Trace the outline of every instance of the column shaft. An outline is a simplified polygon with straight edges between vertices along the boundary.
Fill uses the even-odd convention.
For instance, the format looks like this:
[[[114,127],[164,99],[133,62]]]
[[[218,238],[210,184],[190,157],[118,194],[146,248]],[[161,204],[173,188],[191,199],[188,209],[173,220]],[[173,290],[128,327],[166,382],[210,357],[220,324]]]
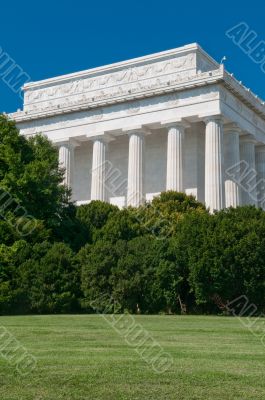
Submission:
[[[179,125],[174,125],[176,126],[169,127],[168,131],[167,154],[167,175],[166,190],[172,190],[180,192],[184,191],[183,190],[183,153],[184,131],[184,127]]]
[[[240,194],[239,183],[240,175],[239,166],[240,162],[239,139],[239,132],[231,130],[227,130],[224,136],[225,148],[225,207],[236,207],[240,205]]]
[[[128,169],[128,177],[127,200],[127,205],[130,206],[137,207],[144,202],[144,149],[144,134],[140,132],[132,132],[129,137],[129,146]]]
[[[240,141],[240,151],[241,169],[240,174],[241,172],[241,191],[242,205],[257,205],[256,179],[255,151],[255,142],[252,140],[250,140],[243,138]]]
[[[63,184],[69,188],[70,188],[71,184],[72,156],[72,151],[71,147],[69,143],[61,143],[59,147],[59,166],[64,169],[64,177]]]
[[[105,201],[105,168],[106,148],[106,144],[103,139],[95,139],[93,145],[92,171],[91,194],[91,200],[98,200]]]
[[[224,193],[223,160],[223,126],[221,118],[213,118],[215,117],[206,119],[205,147],[205,202],[207,207],[209,207],[211,212],[222,209],[224,206],[224,202],[225,198]]]
[[[258,206],[264,209],[265,209],[265,146],[259,146],[257,147],[256,148],[256,155],[255,157],[256,161],[257,181],[257,198]]]

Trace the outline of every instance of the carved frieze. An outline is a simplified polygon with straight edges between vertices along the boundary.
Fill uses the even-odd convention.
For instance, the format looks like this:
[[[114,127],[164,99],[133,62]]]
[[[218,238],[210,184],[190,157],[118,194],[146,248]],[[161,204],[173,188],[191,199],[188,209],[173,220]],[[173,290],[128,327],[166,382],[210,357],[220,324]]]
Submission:
[[[47,87],[26,90],[25,95],[25,111],[32,113],[49,110],[55,108],[63,108],[84,103],[100,101],[110,98],[123,96],[129,93],[134,93],[146,90],[151,90],[162,85],[173,84],[196,74],[196,58],[195,53],[191,53],[184,56],[177,56],[158,62],[153,62],[149,64],[126,68],[110,73],[71,80],[65,83],[56,84],[54,83]]]
[[[38,100],[57,97],[60,95],[70,95],[83,92],[87,90],[92,90],[104,88],[114,85],[118,85],[137,81],[141,80],[162,74],[169,74],[177,71],[181,69],[195,67],[195,53],[191,53],[187,55],[180,57],[179,56],[168,60],[140,66],[125,68],[120,71],[114,72],[100,76],[91,77],[74,80],[63,84],[59,84],[35,90],[36,89],[30,89],[26,94],[24,103],[29,104]]]

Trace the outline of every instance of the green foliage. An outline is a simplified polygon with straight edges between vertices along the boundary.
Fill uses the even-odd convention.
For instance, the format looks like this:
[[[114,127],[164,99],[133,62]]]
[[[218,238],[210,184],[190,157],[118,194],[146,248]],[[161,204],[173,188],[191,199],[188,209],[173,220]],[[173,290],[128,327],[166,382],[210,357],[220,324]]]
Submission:
[[[115,206],[108,203],[103,202],[99,201],[92,201],[87,205],[82,205],[78,208],[77,215],[78,219],[83,222],[87,224],[89,228],[91,227],[94,229],[101,229],[107,222],[110,216],[117,214],[119,209]]]
[[[198,303],[208,303],[210,298],[216,293],[220,295],[224,301],[233,299],[243,294],[247,296],[260,308],[264,306],[265,290],[264,292],[265,272],[265,214],[261,209],[257,209],[252,206],[224,210],[208,218],[207,223],[200,223],[200,231],[196,232],[197,238],[200,242],[193,248],[189,247],[190,263],[190,281]]]
[[[46,226],[52,227],[56,225],[62,216],[65,208],[68,204],[69,193],[62,184],[63,172],[58,167],[58,156],[57,151],[45,137],[37,135],[27,140],[27,139],[19,134],[13,122],[9,121],[6,117],[0,115],[0,182],[1,196],[6,191],[5,199],[10,198],[13,202],[4,210],[15,212],[16,208],[20,205],[20,213],[30,215],[37,219],[45,221]]]
[[[79,222],[79,226],[81,223],[86,229],[89,234],[87,241],[95,240],[101,230],[112,216],[115,217],[119,210],[116,206],[104,202],[98,201],[92,201],[86,205],[82,205],[77,209],[76,216]]]
[[[0,313],[41,312],[62,312],[77,308],[77,298],[80,294],[80,283],[76,283],[76,279],[80,279],[80,273],[74,274],[73,254],[69,248],[65,249],[66,244],[57,242],[61,240],[74,246],[79,247],[86,243],[84,230],[82,224],[75,219],[76,209],[69,201],[69,191],[62,185],[63,171],[58,168],[58,152],[47,139],[40,135],[27,139],[19,134],[14,123],[10,121],[4,116],[0,115],[0,282]],[[45,251],[39,252],[35,249],[44,246]],[[82,236],[78,246],[72,239],[78,240]],[[53,282],[52,284],[48,285],[46,281]]]
[[[18,273],[21,287],[24,293],[27,293],[29,312],[44,313],[71,312],[79,310],[80,290],[80,274],[77,266],[74,260],[74,253],[66,244],[60,243],[50,244],[46,242],[33,246],[30,259],[25,260],[19,267]]]
[[[70,192],[63,184],[63,171],[59,168],[57,151],[45,137],[38,135],[28,139],[19,135],[14,123],[0,115],[0,314],[37,313],[61,313],[85,310],[90,312],[101,311],[128,311],[134,313],[155,313],[220,312],[213,299],[217,294],[225,303],[245,294],[262,312],[265,306],[265,211],[250,206],[224,210],[212,215],[192,196],[171,191],[164,192],[139,208],[125,208],[121,210],[105,202],[93,201],[89,204],[77,207],[70,200]]]
[[[91,310],[93,307],[94,301],[97,305],[97,310],[102,311],[109,304],[109,300],[111,297],[112,289],[110,281],[112,270],[118,262],[116,249],[110,242],[106,242],[99,240],[93,245],[88,244],[83,248],[80,251],[77,257],[79,263],[82,267],[82,275],[81,279],[83,292],[85,297],[83,304],[86,309]],[[99,303],[98,303],[99,297],[103,300]]]
[[[133,312],[221,312],[213,302],[213,297],[217,294],[226,302],[244,294],[262,310],[264,309],[265,288],[265,245],[265,214],[262,210],[251,207],[224,210],[211,216],[203,205],[195,201],[193,197],[175,193],[163,193],[150,204],[146,204],[139,209],[129,209],[120,211],[110,218],[100,232],[102,238],[80,252],[87,252],[87,262],[82,263],[82,280],[85,299],[89,302],[102,295],[114,298],[119,304],[122,310]],[[166,221],[161,230],[161,220]]]
[[[137,209],[131,209],[131,211],[141,225],[145,232],[148,232],[160,239],[163,237],[169,237],[175,234],[178,223],[185,213],[195,210],[198,212],[205,212],[205,206],[194,199],[194,196],[190,195],[189,196],[183,193],[179,193],[172,191],[167,192],[163,192],[158,196],[153,199],[152,203],[147,203]]]

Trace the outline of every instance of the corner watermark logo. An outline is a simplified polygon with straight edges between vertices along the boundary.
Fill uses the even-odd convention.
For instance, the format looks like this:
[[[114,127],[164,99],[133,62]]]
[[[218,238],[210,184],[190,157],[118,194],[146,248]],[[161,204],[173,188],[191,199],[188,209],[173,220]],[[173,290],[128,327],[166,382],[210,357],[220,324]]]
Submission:
[[[33,233],[37,226],[37,220],[33,216],[28,213],[26,209],[22,206],[12,197],[10,193],[7,192],[0,188],[0,217],[5,220],[8,224],[14,228],[18,234],[22,237],[29,235]],[[13,219],[8,218],[8,212],[10,212],[14,215]]]
[[[125,314],[120,313],[121,305],[110,296],[104,295],[100,298],[96,299],[89,304],[97,314],[101,315],[108,325],[124,340],[126,344],[134,350],[139,356],[143,360],[150,366],[155,373],[162,374],[171,368],[173,364],[173,358],[169,353],[165,352],[161,345],[153,337],[141,324],[137,323],[133,315],[127,313]],[[102,304],[105,304],[102,311]]]
[[[265,40],[259,38],[257,33],[249,27],[249,25],[245,22],[241,22],[236,25],[228,29],[225,34],[234,44],[238,47],[255,63],[259,65],[263,73],[265,73]]]
[[[21,66],[17,64],[15,60],[6,52],[0,47],[0,78],[14,93],[19,95],[23,101],[23,97],[21,89],[23,85],[31,80],[30,76],[23,70]]]
[[[25,376],[31,373],[36,367],[37,363],[37,359],[31,354],[28,351],[4,326],[0,325],[0,357],[1,357],[12,366],[16,368],[16,370],[21,376]]]

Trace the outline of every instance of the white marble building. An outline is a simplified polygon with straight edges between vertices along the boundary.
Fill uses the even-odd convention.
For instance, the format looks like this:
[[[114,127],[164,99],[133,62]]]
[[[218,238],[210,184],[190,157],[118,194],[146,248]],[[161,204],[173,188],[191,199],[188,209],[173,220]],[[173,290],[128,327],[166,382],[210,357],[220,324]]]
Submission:
[[[46,135],[59,149],[60,164],[65,168],[65,183],[72,188],[73,198],[79,205],[94,199],[105,200],[120,206],[130,205],[137,206],[162,191],[171,189],[193,194],[212,210],[244,204],[263,206],[265,191],[265,111],[264,102],[247,89],[196,44],[192,44],[183,47],[102,67],[31,83],[24,85],[24,109],[9,116],[15,120],[23,135],[33,135],[40,132]]]

